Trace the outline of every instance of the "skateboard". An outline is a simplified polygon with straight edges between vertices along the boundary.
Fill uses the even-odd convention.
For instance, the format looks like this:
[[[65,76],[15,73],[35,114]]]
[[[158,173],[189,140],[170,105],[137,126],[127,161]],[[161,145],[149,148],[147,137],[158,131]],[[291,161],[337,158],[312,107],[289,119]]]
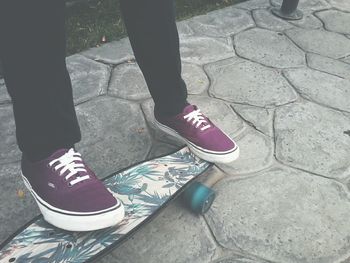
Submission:
[[[184,203],[194,212],[198,214],[203,214],[209,209],[215,197],[215,193],[208,185],[216,181],[219,177],[199,181],[195,178],[213,169],[213,164],[200,159],[192,154],[189,149],[185,147],[167,155],[139,163],[112,174],[102,180],[110,192],[122,201],[125,207],[125,218],[116,226],[100,230],[88,232],[71,232],[56,228],[45,221],[41,215],[34,218],[11,236],[0,246],[0,262],[15,262],[19,263],[36,262],[70,262],[74,263],[85,262],[93,262],[115,248],[132,235],[136,230],[149,221],[163,208],[167,206],[169,202],[181,194]]]

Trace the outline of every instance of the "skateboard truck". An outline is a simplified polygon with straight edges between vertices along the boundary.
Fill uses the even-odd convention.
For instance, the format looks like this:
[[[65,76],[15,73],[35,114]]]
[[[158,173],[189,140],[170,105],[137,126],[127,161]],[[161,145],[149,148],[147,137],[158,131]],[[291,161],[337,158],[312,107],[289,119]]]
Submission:
[[[281,7],[279,8],[276,7],[271,9],[271,12],[275,15],[283,19],[288,20],[299,20],[303,18],[303,12],[298,9],[297,8],[299,1],[300,0],[283,0]]]

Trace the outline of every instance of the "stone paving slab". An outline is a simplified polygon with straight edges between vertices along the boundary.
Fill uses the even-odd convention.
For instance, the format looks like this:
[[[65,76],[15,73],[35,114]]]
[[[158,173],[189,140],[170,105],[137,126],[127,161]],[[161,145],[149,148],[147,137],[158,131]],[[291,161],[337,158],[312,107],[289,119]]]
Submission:
[[[106,93],[110,76],[110,68],[106,65],[99,63],[80,55],[74,55],[67,58],[67,67],[72,83],[73,91],[73,95],[75,103],[80,103],[86,101],[95,97]]]
[[[348,79],[350,79],[350,65],[341,61],[325,57],[315,54],[311,53],[307,54],[307,60],[308,66],[314,69],[331,74],[332,74],[341,78]]]
[[[218,195],[210,211],[205,217],[217,240],[221,246],[230,249],[238,249],[244,252],[275,262],[307,262],[324,263],[335,262],[347,256],[350,247],[349,238],[350,227],[346,220],[350,215],[350,209],[349,194],[342,185],[332,180],[315,176],[299,171],[282,168],[273,168],[256,176],[241,180],[230,178],[220,182],[216,187]]]
[[[341,60],[347,63],[350,64],[350,56],[346,57]]]
[[[217,261],[214,262],[217,263],[262,263],[267,261],[258,260],[260,261],[253,259],[249,259],[242,257],[231,257],[227,258],[221,259]]]
[[[322,11],[315,14],[324,22],[324,24],[326,29],[330,31],[337,32],[343,34],[350,34],[350,26],[349,28],[350,20],[350,13],[338,11],[339,10],[325,10],[327,11]]]
[[[280,18],[271,14],[271,8],[266,9],[261,9],[253,10],[253,17],[258,27],[259,27],[275,31],[282,31],[293,28],[295,26],[308,29],[318,29],[323,27],[322,22],[311,13],[304,13],[302,20],[291,20],[287,21]]]
[[[281,68],[285,68],[296,67],[304,65],[305,63],[304,53],[292,42],[284,35],[280,33],[258,28],[253,28],[237,35],[234,39],[235,49],[238,55],[242,57],[262,64],[270,67]]]
[[[81,53],[81,54],[97,61],[101,61],[110,64],[119,64],[126,61],[133,60],[134,58],[133,52],[128,38],[123,38],[123,39],[105,44],[100,47],[95,47]]]
[[[247,1],[234,5],[235,8],[240,8],[248,10],[252,10],[265,8],[270,7],[270,0],[249,0],[251,1]]]
[[[189,25],[189,21],[187,20],[182,20],[184,21],[177,22],[177,27],[178,33],[180,37],[181,38],[185,36],[189,36],[194,35],[194,31],[193,30]]]
[[[184,62],[188,62],[197,64],[201,65],[235,56],[235,53],[230,39],[226,38],[213,38],[202,36],[184,36],[180,43],[180,47],[181,57]]]
[[[205,69],[211,80],[210,94],[215,97],[231,102],[263,107],[271,107],[275,105],[280,105],[296,101],[297,95],[293,89],[278,70],[263,66],[253,62],[237,58],[221,61],[207,65]]]
[[[350,54],[350,40],[344,36],[336,33],[323,30],[311,30],[296,28],[286,31],[287,36],[288,36],[300,47],[305,51],[306,51],[333,58],[340,58],[346,56]]]
[[[193,215],[184,209],[178,202],[173,202],[168,208],[161,212],[156,219],[142,228],[130,239],[118,248],[113,251],[110,256],[105,259],[100,261],[101,263],[114,262],[133,263],[156,262],[171,262],[178,263],[182,262],[201,263],[209,263],[215,253],[216,245],[206,224],[203,218]]]
[[[248,129],[245,133],[235,137],[235,141],[236,141],[240,148],[240,153],[239,162],[234,162],[227,164],[217,164],[224,172],[230,175],[245,175],[251,173],[260,171],[267,168],[272,165],[273,161],[274,146],[273,142],[271,138],[253,129]]]
[[[284,74],[286,77],[303,97],[321,104],[341,110],[345,111],[350,112],[350,79],[346,79],[329,74],[306,68],[301,68],[297,69],[292,69],[284,71]]]
[[[237,9],[232,7],[229,7],[216,11],[211,12],[204,15],[198,16],[190,20],[188,24],[194,30],[195,34],[208,36],[211,37],[225,37],[237,33],[255,25],[253,20],[250,14],[246,11],[241,9]]]
[[[264,108],[249,106],[250,105],[234,104],[232,106],[235,112],[236,112],[245,120],[247,124],[251,126],[258,131],[264,134],[272,137],[273,135],[272,127],[273,117],[273,110]]]
[[[0,229],[0,242],[4,240],[16,230],[20,226],[24,224],[40,213],[38,208],[30,194],[26,189],[22,180],[20,176],[20,164],[18,162],[10,164],[0,164],[0,178],[1,182],[0,201],[0,220],[1,224]],[[25,194],[22,197],[21,193]]]
[[[17,146],[15,131],[15,124],[13,116],[12,105],[6,106],[0,106],[0,136],[1,140],[0,147],[0,165],[7,163],[14,162],[20,160],[21,154]]]
[[[305,12],[305,10],[303,10],[303,18],[300,20],[294,20],[288,21],[292,24],[298,27],[308,29],[319,29],[323,27],[323,25],[321,21],[312,13]]]
[[[146,82],[138,65],[134,62],[130,62],[128,63],[124,63],[117,66],[113,69],[108,91],[109,94],[116,96],[120,98],[132,100],[140,100],[150,98],[151,96],[148,90]]]
[[[244,121],[247,126],[244,131],[235,138],[235,139],[240,147],[240,155],[239,162],[235,162],[228,164],[217,164],[221,169],[228,174],[233,175],[244,175],[263,170],[269,167],[273,164],[274,158],[273,126],[273,110],[246,105],[234,104],[232,106],[234,110]]]
[[[350,12],[350,3],[349,1],[339,0],[327,0],[329,4],[338,9],[341,10],[345,11]]]
[[[77,107],[77,113],[82,132],[83,139],[77,146],[90,166],[101,178],[130,165],[141,161],[145,159],[151,147],[151,140],[140,106],[135,104],[113,98],[101,97]]]
[[[11,103],[11,99],[7,92],[5,84],[4,79],[3,80],[0,76],[0,105],[4,104],[8,104]]]
[[[276,158],[283,163],[311,172],[327,177],[340,179],[348,177],[350,173],[350,153],[349,149],[350,145],[350,137],[349,133],[350,127],[350,115],[346,116],[340,112],[322,107],[316,104],[308,102],[290,104],[276,110],[276,117],[274,123],[274,127],[276,135]]]
[[[209,81],[208,77],[205,73],[202,67],[199,66],[194,64],[188,63],[183,63],[182,66],[182,77],[184,80],[187,86],[188,94],[194,95],[195,94],[200,94],[204,92],[208,89],[210,84]]]
[[[271,15],[271,11],[266,9],[258,9],[253,11],[252,15],[257,25],[257,26],[262,28],[274,31],[283,31],[287,29],[293,28],[294,26],[287,21],[279,18],[276,16]]]

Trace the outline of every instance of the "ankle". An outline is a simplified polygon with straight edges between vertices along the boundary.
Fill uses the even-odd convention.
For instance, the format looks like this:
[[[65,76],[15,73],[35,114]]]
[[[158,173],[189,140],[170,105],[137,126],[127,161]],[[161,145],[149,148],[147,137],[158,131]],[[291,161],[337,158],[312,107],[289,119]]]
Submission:
[[[25,159],[33,163],[36,162],[38,162],[46,159],[49,157],[58,150],[61,149],[65,148],[66,149],[74,148],[74,146],[65,146],[63,147],[56,148],[49,150],[47,150],[39,152],[23,152],[23,155]]]
[[[169,108],[171,107],[166,108],[162,107],[159,107],[155,106],[154,111],[155,117],[158,118],[167,118],[175,116],[181,113],[182,113],[186,106],[187,106],[191,104],[186,101],[185,103],[175,107]]]

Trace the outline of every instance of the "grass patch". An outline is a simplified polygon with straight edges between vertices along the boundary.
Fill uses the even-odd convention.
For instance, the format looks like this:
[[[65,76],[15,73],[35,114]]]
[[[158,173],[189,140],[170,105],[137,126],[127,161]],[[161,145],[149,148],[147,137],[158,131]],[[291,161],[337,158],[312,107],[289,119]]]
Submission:
[[[97,46],[104,42],[103,36],[107,42],[119,39],[127,35],[122,19],[120,10],[118,0],[96,0],[88,3],[77,4],[67,8],[66,26],[67,32],[67,53],[68,55],[76,53],[91,47]],[[235,4],[245,0],[176,0],[176,4],[177,20],[182,20],[214,10]]]

